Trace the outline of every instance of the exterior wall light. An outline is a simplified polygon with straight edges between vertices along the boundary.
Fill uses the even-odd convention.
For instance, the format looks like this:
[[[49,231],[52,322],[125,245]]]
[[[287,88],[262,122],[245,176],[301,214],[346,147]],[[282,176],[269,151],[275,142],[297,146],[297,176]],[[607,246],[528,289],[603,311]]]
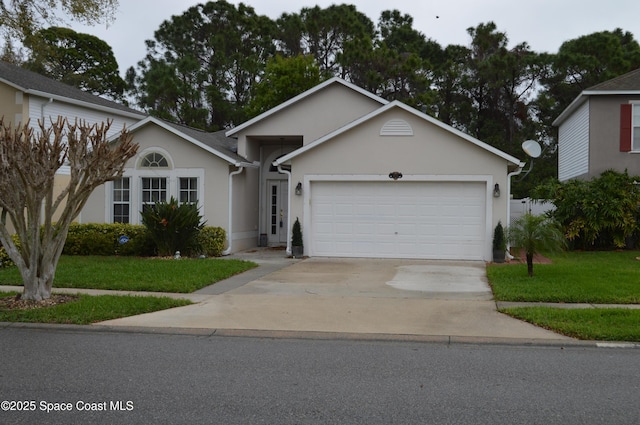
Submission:
[[[389,173],[389,178],[393,179],[395,181],[402,178],[403,176],[404,175],[400,172],[396,171]]]
[[[299,196],[300,195],[302,194],[302,183],[300,182],[298,182],[295,188],[295,194]]]
[[[497,182],[494,186],[493,192],[493,196],[497,198],[500,197],[500,188],[498,183]]]

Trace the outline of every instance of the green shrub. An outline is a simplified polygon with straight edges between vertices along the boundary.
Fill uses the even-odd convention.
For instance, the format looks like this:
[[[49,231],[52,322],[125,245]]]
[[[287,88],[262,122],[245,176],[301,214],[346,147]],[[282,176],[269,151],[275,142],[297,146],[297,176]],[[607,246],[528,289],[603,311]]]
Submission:
[[[292,246],[297,246],[302,247],[303,245],[303,238],[302,234],[301,225],[298,218],[296,218],[292,228]]]
[[[563,227],[566,237],[576,249],[601,249],[624,248],[631,239],[638,236],[640,229],[640,187],[635,183],[640,177],[629,176],[627,172],[621,173],[611,170],[602,173],[599,177],[588,180],[570,180],[562,183],[555,180],[536,188],[534,197],[550,201],[555,205],[555,209],[549,212],[550,216],[556,219]]]
[[[85,224],[71,223],[63,251],[64,255],[104,255],[149,256],[153,254],[154,250],[153,242],[144,226],[119,223],[107,224],[103,224],[91,223]],[[126,243],[119,243],[124,235],[127,241]]]
[[[4,247],[1,243],[0,246],[0,268],[8,267],[13,266],[15,265],[4,248]],[[15,244],[19,247],[20,245],[17,235],[12,235],[12,238]]]
[[[225,245],[226,233],[224,229],[217,227],[206,226],[201,229],[198,235],[197,240],[198,249],[199,253],[203,254],[209,257],[216,257],[221,255]]]
[[[168,202],[161,201],[147,207],[141,212],[142,222],[149,232],[152,239],[156,245],[158,255],[163,256],[173,255],[176,251],[180,251],[184,255],[188,255],[197,251],[197,235],[204,226],[197,205],[187,203],[179,204],[175,198],[172,197]]]

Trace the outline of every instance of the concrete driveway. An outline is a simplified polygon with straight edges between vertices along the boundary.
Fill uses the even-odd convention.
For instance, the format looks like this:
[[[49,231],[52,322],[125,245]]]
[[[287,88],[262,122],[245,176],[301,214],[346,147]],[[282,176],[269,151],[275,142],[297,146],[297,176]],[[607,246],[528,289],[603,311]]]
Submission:
[[[198,303],[194,305],[104,322],[97,325],[234,330],[287,331],[463,337],[569,340],[567,338],[498,313],[487,282],[484,263],[415,260],[310,258],[302,260],[262,260],[262,267],[271,272],[260,277],[251,275],[249,282],[242,282],[242,275],[235,278],[235,283],[222,282],[200,291],[194,298]]]

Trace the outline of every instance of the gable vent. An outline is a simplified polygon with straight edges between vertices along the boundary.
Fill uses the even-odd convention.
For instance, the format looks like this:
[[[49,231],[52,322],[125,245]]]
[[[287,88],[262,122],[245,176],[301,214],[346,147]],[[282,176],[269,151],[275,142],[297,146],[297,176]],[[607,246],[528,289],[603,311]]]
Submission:
[[[413,130],[411,126],[405,120],[399,119],[394,119],[386,122],[383,126],[380,131],[380,136],[413,136]]]

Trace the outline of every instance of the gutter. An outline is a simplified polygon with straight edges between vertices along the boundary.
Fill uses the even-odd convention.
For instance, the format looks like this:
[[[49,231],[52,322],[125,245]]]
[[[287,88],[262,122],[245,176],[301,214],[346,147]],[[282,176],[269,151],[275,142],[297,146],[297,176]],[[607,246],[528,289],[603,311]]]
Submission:
[[[287,211],[287,242],[286,253],[288,256],[292,255],[291,242],[291,200],[292,188],[291,171],[288,171],[282,168],[280,163],[279,165],[278,163],[277,168],[279,172],[287,175],[288,188]]]
[[[42,104],[41,107],[41,118],[44,124],[45,115],[44,114],[45,107],[46,107],[53,103],[54,100],[53,97],[50,97],[47,102]]]

